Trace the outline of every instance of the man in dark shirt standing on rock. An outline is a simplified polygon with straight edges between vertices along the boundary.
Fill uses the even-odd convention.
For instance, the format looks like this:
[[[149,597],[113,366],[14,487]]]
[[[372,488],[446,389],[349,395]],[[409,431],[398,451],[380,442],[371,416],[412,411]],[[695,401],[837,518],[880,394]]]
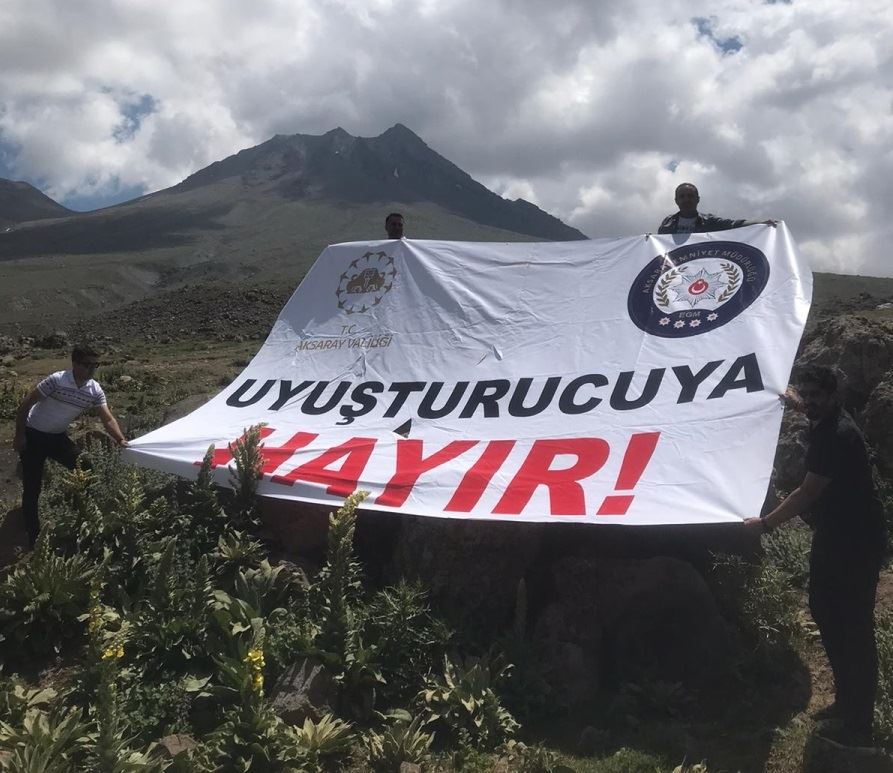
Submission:
[[[735,220],[718,217],[709,213],[702,214],[698,212],[699,194],[696,186],[690,183],[683,183],[676,187],[675,196],[675,201],[680,210],[676,213],[668,216],[660,223],[658,234],[677,234],[710,232],[726,230],[743,226],[763,223],[774,226],[778,224],[776,220],[754,221],[741,219]]]
[[[798,514],[810,514],[807,520],[814,530],[810,560],[809,598],[811,613],[819,629],[835,679],[836,701],[821,713],[829,720],[821,734],[851,745],[865,745],[871,741],[874,704],[878,678],[878,663],[874,632],[875,597],[886,538],[883,511],[875,490],[868,451],[861,431],[838,402],[836,375],[828,368],[812,367],[800,374],[799,400],[788,401],[796,408],[804,410],[811,424],[806,462],[806,474],[801,485],[765,517],[746,519],[746,527],[765,534]]]

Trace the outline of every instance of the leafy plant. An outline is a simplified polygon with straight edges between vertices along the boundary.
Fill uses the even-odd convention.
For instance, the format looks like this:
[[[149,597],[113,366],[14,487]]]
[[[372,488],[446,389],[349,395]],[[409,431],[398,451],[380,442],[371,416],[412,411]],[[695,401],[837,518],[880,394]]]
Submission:
[[[234,492],[233,500],[235,508],[234,521],[238,527],[257,527],[259,523],[256,510],[256,494],[264,463],[261,451],[261,435],[262,423],[248,428],[242,437],[231,445],[235,470],[230,474]]]
[[[435,735],[427,732],[423,729],[425,724],[421,716],[412,717],[404,711],[400,716],[395,717],[392,724],[379,733],[373,730],[367,733],[363,740],[366,748],[368,761],[372,770],[388,773],[398,769],[402,762],[420,763],[429,750]]]
[[[379,688],[382,699],[389,705],[402,705],[417,694],[432,669],[443,657],[452,633],[447,625],[431,615],[424,590],[420,584],[402,581],[396,585],[382,590],[375,594],[363,612],[362,639],[376,650],[378,667],[385,682]]]
[[[782,648],[799,646],[803,642],[804,630],[801,622],[797,593],[791,586],[790,576],[766,562],[750,563],[737,556],[716,556],[710,577],[717,600],[725,616],[734,624],[740,635],[754,654],[771,664],[771,653]]]
[[[798,587],[805,588],[809,574],[809,554],[811,543],[811,533],[809,529],[792,523],[787,523],[762,540],[765,553],[765,560],[773,567],[789,575],[791,582]]]
[[[45,527],[39,536],[35,550],[29,561],[16,567],[0,586],[0,620],[4,636],[12,639],[19,651],[26,643],[28,649],[38,654],[61,650],[64,642],[80,635],[83,629],[78,623],[78,618],[86,612],[90,582],[94,573],[94,567],[86,557],[78,555],[67,557],[55,554],[50,548],[51,530]]]
[[[354,734],[349,724],[328,714],[321,718],[319,722],[314,722],[308,717],[295,734],[299,745],[305,754],[308,765],[313,769],[319,769],[323,766],[326,759],[345,754],[349,749],[354,740]]]
[[[11,755],[4,764],[4,768],[11,771],[40,771],[44,773],[67,773],[78,768],[78,761],[82,760],[89,745],[95,740],[79,709],[58,709],[46,713],[39,710],[32,710],[27,712],[19,728],[0,721],[0,746],[10,751]]]
[[[53,688],[35,689],[30,689],[21,684],[14,682],[6,685],[4,690],[0,694],[0,720],[11,725],[17,725],[22,723],[26,715],[30,711],[38,710],[45,711],[57,697],[57,693]]]
[[[493,688],[496,683],[508,676],[511,666],[492,663],[480,658],[469,658],[461,664],[455,664],[445,655],[442,676],[429,680],[428,686],[420,693],[421,707],[428,722],[444,728],[452,738],[457,739],[462,731],[467,734],[471,742],[476,748],[491,749],[516,731],[518,724],[507,709],[502,706],[499,698]]]
[[[6,381],[0,384],[0,420],[10,420],[14,419],[19,408],[27,393],[26,387],[15,382]]]
[[[315,603],[315,610],[321,621],[318,643],[323,650],[343,657],[350,645],[351,633],[356,630],[353,624],[354,610],[358,603],[361,593],[361,568],[355,557],[353,542],[356,523],[356,508],[368,496],[368,492],[357,492],[348,497],[343,506],[329,517],[327,560],[318,578],[312,598]]]
[[[520,773],[573,773],[573,769],[560,762],[557,755],[553,752],[540,745],[528,745],[515,740],[508,740],[500,750],[502,758],[506,760],[511,770],[516,770]]]

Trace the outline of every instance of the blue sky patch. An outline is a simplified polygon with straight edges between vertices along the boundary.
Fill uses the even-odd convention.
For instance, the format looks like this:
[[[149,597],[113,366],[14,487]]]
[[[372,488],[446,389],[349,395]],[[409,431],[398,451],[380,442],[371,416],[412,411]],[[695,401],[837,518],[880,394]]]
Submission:
[[[725,54],[734,54],[742,48],[743,44],[737,36],[733,36],[726,38],[719,38],[715,32],[716,18],[694,17],[692,21],[700,36],[708,38],[715,46]]]

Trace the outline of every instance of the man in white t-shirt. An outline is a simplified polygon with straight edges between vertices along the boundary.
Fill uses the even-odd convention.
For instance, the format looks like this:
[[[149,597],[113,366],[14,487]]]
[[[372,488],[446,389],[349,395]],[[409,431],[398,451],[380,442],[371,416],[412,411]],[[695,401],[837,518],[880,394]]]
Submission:
[[[127,444],[115,418],[108,408],[103,390],[92,377],[100,363],[98,353],[86,346],[76,346],[72,352],[72,369],[55,372],[43,380],[26,396],[17,413],[13,447],[21,456],[23,482],[22,512],[30,546],[34,547],[39,531],[38,502],[41,489],[45,460],[50,458],[70,469],[74,469],[80,451],[67,435],[68,425],[86,411],[96,410],[107,431],[120,446]]]
[[[668,216],[660,223],[658,234],[678,234],[712,232],[726,230],[743,226],[762,223],[767,225],[776,226],[778,221],[773,220],[757,221],[741,219],[734,220],[720,217],[707,213],[698,213],[699,196],[698,189],[692,183],[682,183],[675,189],[675,202],[679,208],[678,212]]]

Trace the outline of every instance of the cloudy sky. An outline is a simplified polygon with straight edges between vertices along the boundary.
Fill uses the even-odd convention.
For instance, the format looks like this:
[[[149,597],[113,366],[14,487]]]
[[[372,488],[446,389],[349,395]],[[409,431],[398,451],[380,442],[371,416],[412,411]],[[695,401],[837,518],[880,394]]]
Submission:
[[[354,135],[375,136],[399,121],[414,130],[427,144],[502,195],[529,199],[595,238],[652,231],[673,209],[673,187],[692,180],[701,190],[701,210],[727,216],[784,219],[816,269],[893,276],[886,248],[893,234],[893,4],[888,0],[716,1],[702,5],[676,0],[489,0],[176,0],[4,0],[0,5],[0,177],[27,180],[70,208],[91,209],[174,184],[195,170],[278,133],[322,133],[339,125]]]

